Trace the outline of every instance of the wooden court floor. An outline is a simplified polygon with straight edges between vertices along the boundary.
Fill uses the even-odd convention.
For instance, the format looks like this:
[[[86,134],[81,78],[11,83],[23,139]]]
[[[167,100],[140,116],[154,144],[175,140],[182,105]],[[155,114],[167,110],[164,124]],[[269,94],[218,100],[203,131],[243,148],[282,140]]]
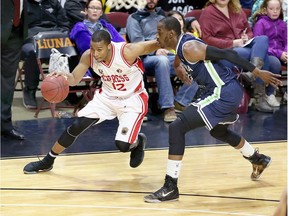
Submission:
[[[259,181],[251,181],[250,176],[252,168],[250,163],[244,159],[238,151],[226,145],[216,145],[188,147],[186,149],[179,181],[180,198],[179,202],[172,202],[152,204],[143,202],[143,196],[161,187],[166,170],[167,148],[157,150],[153,149],[146,150],[144,163],[136,169],[129,168],[129,153],[107,152],[83,154],[69,154],[60,156],[56,159],[54,167],[50,172],[31,175],[24,175],[22,170],[26,163],[34,161],[35,157],[25,157],[4,159],[0,161],[1,165],[1,215],[9,216],[28,215],[34,216],[67,215],[87,216],[94,215],[157,216],[191,216],[238,215],[245,216],[272,215],[279,201],[281,193],[287,185],[287,142],[278,142],[254,143],[253,147],[259,147],[260,152],[271,156],[272,162],[269,168],[264,172]]]

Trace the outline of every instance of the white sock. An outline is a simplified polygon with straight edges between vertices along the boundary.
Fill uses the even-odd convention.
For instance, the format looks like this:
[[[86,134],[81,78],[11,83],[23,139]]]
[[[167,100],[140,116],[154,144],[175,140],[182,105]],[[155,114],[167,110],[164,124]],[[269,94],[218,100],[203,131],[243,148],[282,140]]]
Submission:
[[[165,173],[173,178],[178,178],[180,173],[182,161],[180,160],[172,160],[168,159],[167,164],[167,173]]]
[[[244,146],[240,149],[239,149],[242,155],[246,157],[249,157],[253,155],[255,151],[253,147],[245,140]]]

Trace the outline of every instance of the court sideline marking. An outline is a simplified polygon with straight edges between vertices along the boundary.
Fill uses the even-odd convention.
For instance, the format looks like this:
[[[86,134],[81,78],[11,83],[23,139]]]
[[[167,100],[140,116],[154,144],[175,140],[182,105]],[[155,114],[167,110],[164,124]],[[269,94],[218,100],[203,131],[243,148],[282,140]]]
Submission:
[[[137,210],[147,210],[152,211],[150,210],[157,211],[181,212],[200,213],[208,213],[217,215],[221,215],[225,214],[232,215],[251,216],[269,216],[267,215],[257,215],[248,213],[238,212],[240,213],[230,212],[211,211],[209,210],[198,210],[182,209],[162,208],[151,208],[141,207],[121,206],[104,206],[98,205],[100,206],[94,205],[69,205],[41,204],[31,204],[27,203],[25,204],[1,204],[2,207],[50,207],[79,208],[97,208],[108,209],[106,208],[113,209],[118,209]]]

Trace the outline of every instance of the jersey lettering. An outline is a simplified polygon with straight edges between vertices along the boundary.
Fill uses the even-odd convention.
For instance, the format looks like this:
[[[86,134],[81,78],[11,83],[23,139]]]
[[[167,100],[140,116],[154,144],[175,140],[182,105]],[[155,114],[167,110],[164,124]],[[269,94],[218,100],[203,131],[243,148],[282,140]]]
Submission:
[[[126,75],[102,75],[101,78],[103,81],[109,81],[114,83],[123,82],[129,81],[129,77],[125,74]]]

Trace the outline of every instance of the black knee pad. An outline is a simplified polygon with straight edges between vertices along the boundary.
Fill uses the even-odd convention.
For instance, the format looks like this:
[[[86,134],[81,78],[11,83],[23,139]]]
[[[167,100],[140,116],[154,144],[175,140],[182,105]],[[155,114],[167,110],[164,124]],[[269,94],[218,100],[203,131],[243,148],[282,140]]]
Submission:
[[[226,143],[227,143],[233,147],[234,147],[238,146],[241,140],[241,136],[238,134],[228,129],[228,125],[217,125],[210,131],[210,135],[217,139]]]
[[[117,140],[115,140],[115,144],[120,151],[123,152],[129,152],[130,150],[130,146],[131,144],[129,143]]]
[[[77,118],[72,125],[67,128],[62,134],[58,140],[58,143],[62,146],[66,148],[70,146],[75,140],[78,136],[92,125],[96,123],[100,119],[92,119],[84,117],[79,117],[81,118]]]

